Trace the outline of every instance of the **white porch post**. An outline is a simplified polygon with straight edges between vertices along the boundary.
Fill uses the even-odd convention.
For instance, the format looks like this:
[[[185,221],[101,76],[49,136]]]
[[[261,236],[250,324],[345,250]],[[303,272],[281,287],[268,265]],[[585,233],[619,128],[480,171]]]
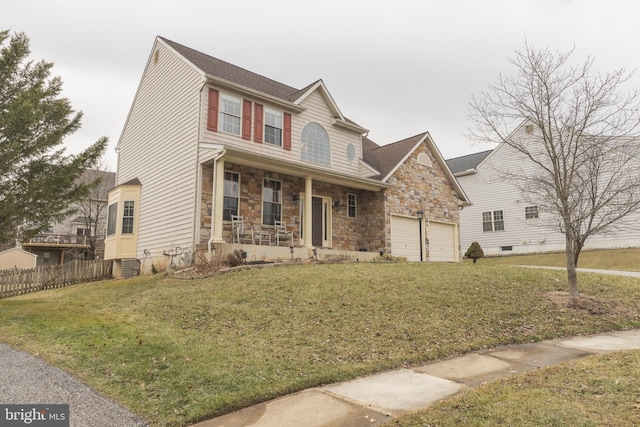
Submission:
[[[305,248],[313,248],[312,239],[312,180],[308,175],[305,179],[305,189],[304,206],[303,229],[304,231],[303,244]]]
[[[217,160],[214,166],[214,174],[212,208],[212,231],[213,243],[225,243],[223,236],[223,215],[224,193],[224,159],[221,158]]]

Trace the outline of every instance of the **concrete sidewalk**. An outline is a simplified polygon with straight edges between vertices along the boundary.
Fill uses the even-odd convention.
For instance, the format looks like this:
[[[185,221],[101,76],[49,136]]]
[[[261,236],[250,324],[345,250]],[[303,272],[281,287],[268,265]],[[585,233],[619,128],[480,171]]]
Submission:
[[[636,271],[607,270],[595,269],[580,268],[576,268],[576,272],[594,273],[598,274],[611,275],[631,277],[640,277],[640,272]],[[568,269],[565,267],[537,266],[525,265],[517,265],[517,267],[531,268],[540,269],[546,269],[566,271]]]
[[[452,396],[466,389],[497,378],[524,372],[599,353],[622,350],[640,349],[640,330],[548,341],[522,345],[506,346],[408,369],[401,369],[304,391],[196,424],[194,427],[299,427],[346,427],[377,426],[401,414],[425,408],[438,401]]]

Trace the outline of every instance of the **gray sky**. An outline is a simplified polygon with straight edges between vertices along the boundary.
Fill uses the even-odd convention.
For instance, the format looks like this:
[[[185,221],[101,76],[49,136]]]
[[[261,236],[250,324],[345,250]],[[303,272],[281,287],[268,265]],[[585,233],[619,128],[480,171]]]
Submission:
[[[472,146],[466,138],[468,104],[472,94],[478,95],[502,73],[511,73],[507,58],[527,40],[533,47],[565,51],[575,46],[575,59],[582,61],[589,55],[595,57],[597,68],[608,71],[625,66],[629,70],[640,68],[640,26],[637,22],[640,3],[633,0],[287,0],[127,0],[4,0],[0,14],[0,29],[26,33],[31,42],[32,59],[54,62],[53,74],[62,77],[65,96],[70,99],[75,109],[84,111],[83,128],[65,141],[69,152],[77,153],[104,135],[110,138],[107,159],[114,171],[116,164],[116,146],[156,34],[299,89],[321,77],[344,115],[370,130],[369,137],[381,146],[428,130],[446,159],[492,148],[485,146]],[[640,87],[640,75],[634,76],[629,87]]]

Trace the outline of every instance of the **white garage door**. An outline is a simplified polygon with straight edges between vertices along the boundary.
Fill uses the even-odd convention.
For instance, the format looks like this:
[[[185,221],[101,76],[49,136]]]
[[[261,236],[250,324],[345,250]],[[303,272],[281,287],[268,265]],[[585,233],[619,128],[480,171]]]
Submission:
[[[406,257],[408,261],[420,261],[420,250],[419,223],[417,219],[391,215],[391,252],[393,256]]]
[[[456,251],[455,234],[454,232],[455,228],[453,224],[449,224],[429,221],[428,224],[429,248],[429,260],[437,262],[456,262]]]

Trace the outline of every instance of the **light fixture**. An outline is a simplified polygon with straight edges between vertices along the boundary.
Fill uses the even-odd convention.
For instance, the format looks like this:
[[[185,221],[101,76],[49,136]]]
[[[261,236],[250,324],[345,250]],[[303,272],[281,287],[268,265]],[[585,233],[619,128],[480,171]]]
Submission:
[[[318,257],[317,259],[317,248],[314,247],[312,250],[314,255],[315,260],[317,261]]]
[[[294,194],[296,195],[293,195],[293,200],[294,202],[298,202],[300,200],[300,196],[298,194]]]
[[[289,247],[291,255],[291,259],[293,260],[294,251],[294,247],[292,246]]]
[[[384,249],[380,249],[379,252],[380,257],[383,257],[384,255]]]
[[[242,250],[241,254],[243,259],[244,259],[244,263],[246,266],[246,262],[247,256],[248,255],[246,251]]]
[[[341,207],[342,205],[340,200],[339,200],[335,202],[334,201],[333,207],[336,208],[336,209]]]
[[[419,212],[418,210],[416,215],[419,220],[423,219],[424,212],[421,209]]]

